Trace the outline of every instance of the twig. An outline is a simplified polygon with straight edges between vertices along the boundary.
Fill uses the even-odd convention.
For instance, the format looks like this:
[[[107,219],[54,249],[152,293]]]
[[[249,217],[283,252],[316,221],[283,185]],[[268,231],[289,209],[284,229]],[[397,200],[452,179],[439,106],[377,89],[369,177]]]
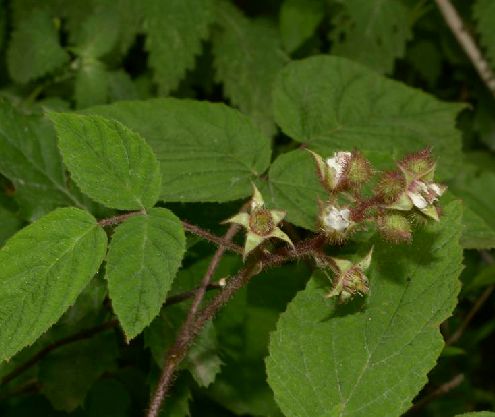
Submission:
[[[148,414],[149,417],[157,417],[177,367],[185,355],[194,336],[195,321],[197,311],[204,297],[206,290],[211,280],[226,249],[224,245],[220,244],[212,259],[197,291],[194,298],[185,321],[180,330],[173,345],[166,354],[164,365],[160,378],[150,404]],[[230,226],[223,239],[224,241],[228,242],[232,239],[239,229],[238,225],[234,224]]]
[[[482,54],[479,48],[471,35],[467,30],[460,16],[455,8],[449,0],[435,0],[437,5],[447,24],[474,66],[480,77],[494,96],[495,96],[495,76],[489,64]]]
[[[495,288],[495,286],[493,285],[486,288],[470,310],[461,324],[453,334],[447,339],[446,345],[449,346],[456,343],[462,336],[472,320],[477,313],[488,299],[492,293]]]
[[[189,223],[185,221],[182,221],[182,224],[185,230],[218,245],[218,246],[222,246],[231,251],[237,253],[241,255],[243,254],[243,248],[237,244],[233,243],[225,237],[220,237],[209,232],[195,225]]]
[[[298,259],[313,254],[320,249],[324,240],[322,236],[316,236],[297,243],[294,249],[284,248],[280,253],[272,254],[261,254],[260,259],[247,265],[235,276],[229,280],[223,290],[202,310],[197,315],[187,328],[183,326],[174,344],[169,350],[166,355],[163,369],[156,389],[151,399],[149,408],[147,413],[147,417],[157,417],[159,413],[172,382],[175,371],[180,363],[185,357],[192,343],[197,335],[208,321],[212,319],[225,303],[229,301],[236,292],[247,284],[251,278],[266,269],[294,259]]]
[[[407,413],[408,415],[416,412],[423,408],[427,404],[433,400],[446,394],[457,387],[463,382],[464,378],[464,374],[458,374],[453,378],[449,381],[443,384],[436,389],[432,392],[423,398],[411,407]]]
[[[69,344],[89,338],[99,333],[113,328],[118,326],[118,320],[114,319],[89,329],[86,329],[73,335],[61,339],[53,343],[48,345],[22,364],[0,379],[0,387],[5,385],[46,357],[51,352]],[[191,298],[195,295],[197,290],[193,289],[167,298],[164,304],[165,307],[176,304]],[[213,282],[205,289],[208,291],[222,288],[222,286]]]
[[[231,251],[242,255],[243,251],[242,247],[222,237],[216,235],[195,225],[189,223],[185,221],[181,221],[185,230],[213,243],[219,246],[222,246]],[[145,214],[145,211],[141,210],[142,211],[134,211],[99,220],[98,224],[103,227],[112,226],[119,224],[132,217]]]
[[[124,214],[118,215],[105,219],[98,221],[98,224],[103,227],[112,226],[123,222],[129,218],[140,215],[144,215],[145,211],[143,210],[139,210],[141,211],[137,211],[129,212]]]

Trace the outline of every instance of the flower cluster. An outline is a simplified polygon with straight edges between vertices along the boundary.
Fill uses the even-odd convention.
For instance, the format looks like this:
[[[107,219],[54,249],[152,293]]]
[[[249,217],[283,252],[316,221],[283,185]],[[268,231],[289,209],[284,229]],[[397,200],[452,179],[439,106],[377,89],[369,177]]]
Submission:
[[[376,185],[372,185],[374,172],[369,161],[359,152],[338,151],[326,158],[309,150],[315,162],[318,179],[327,192],[327,201],[320,201],[320,211],[318,219],[318,229],[323,241],[332,244],[341,244],[357,231],[367,229],[372,223],[385,239],[393,243],[410,242],[412,238],[412,216],[439,221],[440,213],[437,200],[447,190],[445,186],[434,181],[435,163],[432,158],[430,148],[408,155],[398,163],[395,170],[382,173]],[[225,222],[241,224],[247,231],[244,249],[244,258],[269,239],[276,238],[284,241],[294,248],[292,241],[278,226],[286,214],[283,210],[268,210],[259,191],[254,185],[253,194],[248,212],[240,212]],[[364,295],[369,292],[368,279],[365,274],[371,262],[372,249],[364,258],[356,263],[346,260],[325,256],[326,261],[322,263],[318,260],[322,252],[314,254],[316,261],[324,268],[330,266],[335,273],[333,289],[328,293],[328,297],[337,296],[342,303],[357,294]]]

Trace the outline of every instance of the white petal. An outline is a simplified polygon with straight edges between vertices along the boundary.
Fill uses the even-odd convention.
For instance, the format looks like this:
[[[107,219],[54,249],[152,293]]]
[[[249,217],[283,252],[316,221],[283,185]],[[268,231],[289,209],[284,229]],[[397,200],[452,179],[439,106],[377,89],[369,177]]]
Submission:
[[[414,205],[415,206],[420,209],[424,209],[428,206],[428,202],[427,201],[421,194],[408,191],[408,195]]]
[[[439,197],[446,191],[446,187],[436,183],[432,183],[427,187],[438,197]]]
[[[335,207],[331,207],[327,214],[326,214],[324,218],[324,222],[326,226],[339,232],[343,232],[350,226],[350,222],[349,218],[350,214],[350,210],[346,208],[342,209],[339,209]]]
[[[336,152],[333,157],[326,160],[327,165],[334,170],[335,176],[335,183],[338,183],[343,173],[346,166],[352,155],[351,152]]]

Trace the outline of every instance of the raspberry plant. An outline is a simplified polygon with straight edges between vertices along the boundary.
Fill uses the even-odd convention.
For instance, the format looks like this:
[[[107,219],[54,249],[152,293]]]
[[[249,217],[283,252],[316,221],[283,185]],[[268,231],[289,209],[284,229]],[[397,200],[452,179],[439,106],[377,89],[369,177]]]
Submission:
[[[493,70],[495,9],[489,0],[476,0],[471,7],[446,0],[435,0],[436,6],[420,0],[289,0],[237,2],[224,0],[44,0],[0,0],[0,133],[0,416],[152,417],[221,416],[300,417],[494,417],[495,403],[491,346],[495,338],[493,312],[495,225],[493,215],[495,184],[493,126]]]

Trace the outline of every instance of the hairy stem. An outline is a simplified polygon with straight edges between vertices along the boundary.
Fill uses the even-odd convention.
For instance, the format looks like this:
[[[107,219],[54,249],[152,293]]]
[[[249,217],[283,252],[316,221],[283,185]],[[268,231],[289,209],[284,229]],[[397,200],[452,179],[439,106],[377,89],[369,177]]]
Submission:
[[[223,290],[202,310],[194,316],[187,326],[183,325],[173,345],[168,351],[165,358],[164,365],[157,387],[151,399],[146,417],[157,417],[172,383],[175,372],[179,365],[185,357],[195,338],[202,329],[233,296],[237,291],[245,286],[255,275],[268,268],[279,265],[291,260],[311,256],[320,251],[324,240],[323,236],[318,235],[300,242],[292,249],[284,248],[281,253],[269,254],[260,253],[260,257],[252,261],[229,280]]]
[[[243,248],[240,246],[231,242],[229,238],[225,237],[220,237],[209,232],[195,225],[189,223],[185,221],[182,221],[182,224],[185,230],[200,237],[213,243],[219,246],[241,255],[243,254]]]
[[[118,224],[119,224],[132,217],[145,214],[145,210],[141,210],[139,211],[135,211],[126,213],[119,215],[114,216],[109,218],[98,221],[98,224],[103,227],[112,226]]]
[[[180,329],[175,342],[166,355],[164,365],[157,387],[150,403],[148,416],[158,416],[161,407],[168,389],[170,385],[177,366],[183,359],[194,336],[195,322],[197,312],[212,278],[226,249],[224,245],[220,244],[212,259],[197,291],[194,298],[185,321]],[[236,224],[231,225],[223,238],[224,241],[230,242],[239,229]]]
[[[181,221],[182,224],[185,230],[215,244],[220,247],[221,246],[230,251],[242,255],[244,249],[240,246],[223,237],[218,236],[200,227],[185,221]],[[98,224],[103,227],[113,226],[119,224],[132,217],[141,215],[145,215],[145,211],[143,210],[125,213],[98,221]]]
[[[495,97],[495,76],[489,64],[485,58],[471,35],[467,30],[460,16],[455,8],[449,0],[435,0],[437,5],[447,24],[475,68],[482,80]]]

